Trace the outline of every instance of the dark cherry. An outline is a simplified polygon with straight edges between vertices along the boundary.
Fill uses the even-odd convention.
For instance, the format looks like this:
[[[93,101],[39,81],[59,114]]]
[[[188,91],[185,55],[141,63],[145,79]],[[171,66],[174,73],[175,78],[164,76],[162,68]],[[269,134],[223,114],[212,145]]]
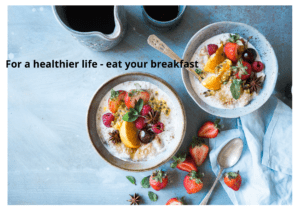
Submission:
[[[154,139],[155,135],[153,132],[145,129],[143,129],[138,132],[138,137],[141,142],[145,144],[149,143]]]
[[[249,48],[245,50],[242,54],[242,58],[245,62],[246,61],[251,64],[254,62],[257,56],[257,54],[255,50],[251,48]]]

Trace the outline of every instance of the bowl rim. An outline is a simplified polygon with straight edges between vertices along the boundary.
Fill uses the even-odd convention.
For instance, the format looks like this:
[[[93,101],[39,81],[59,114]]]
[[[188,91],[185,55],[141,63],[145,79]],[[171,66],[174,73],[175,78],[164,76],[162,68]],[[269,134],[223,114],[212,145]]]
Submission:
[[[166,163],[177,153],[181,146],[184,140],[186,132],[187,125],[186,118],[186,114],[184,106],[178,94],[172,86],[164,80],[154,75],[148,73],[140,72],[131,72],[129,73],[121,74],[114,77],[110,79],[103,83],[95,93],[92,98],[89,105],[87,113],[87,129],[90,141],[95,149],[102,159],[111,165],[122,170],[133,172],[143,172],[153,170],[165,164]],[[149,168],[137,170],[133,169],[129,169],[121,167],[118,165],[113,164],[104,157],[98,150],[94,143],[90,132],[89,117],[91,109],[92,104],[100,90],[105,86],[109,84],[118,78],[126,76],[130,76],[131,75],[138,75],[153,78],[153,79],[158,81],[168,87],[174,94],[176,98],[179,103],[180,107],[183,117],[183,126],[182,135],[180,139],[180,142],[178,143],[176,148],[169,157],[156,165],[153,166]],[[117,158],[120,160],[125,161],[119,158]]]
[[[230,24],[239,25],[257,32],[260,36],[264,38],[267,43],[268,47],[269,45],[271,49],[271,54],[274,54],[274,60],[275,58],[274,65],[274,69],[276,74],[274,78],[274,82],[271,86],[270,84],[271,89],[269,93],[266,96],[265,100],[258,103],[256,107],[253,109],[243,113],[236,113],[239,115],[235,116],[228,116],[223,114],[221,115],[214,112],[212,112],[208,109],[205,108],[199,103],[197,101],[191,93],[187,87],[187,81],[189,77],[185,80],[184,75],[184,73],[188,73],[188,71],[183,67],[181,70],[181,74],[182,80],[187,91],[190,96],[198,106],[206,112],[213,115],[226,118],[237,118],[251,113],[255,111],[260,108],[263,104],[265,104],[272,94],[275,88],[277,82],[278,74],[278,61],[274,50],[272,46],[263,34],[261,33],[255,28],[251,26],[244,23],[238,22],[226,21],[222,21],[220,22],[216,22],[205,26],[199,30],[193,35],[189,41],[186,46],[183,54],[182,56],[183,60],[186,54],[187,54],[187,50],[190,46],[192,42],[196,37],[198,34],[216,25],[223,24]],[[225,109],[229,111],[230,111],[238,109],[243,109],[241,108],[234,108],[232,109]],[[212,107],[214,106],[208,105]]]

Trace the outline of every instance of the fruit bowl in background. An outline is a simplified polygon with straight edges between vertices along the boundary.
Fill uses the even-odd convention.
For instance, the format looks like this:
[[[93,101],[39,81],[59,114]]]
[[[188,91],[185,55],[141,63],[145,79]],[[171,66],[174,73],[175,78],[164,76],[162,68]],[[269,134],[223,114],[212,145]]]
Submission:
[[[172,157],[177,152],[181,145],[183,141],[185,135],[186,129],[186,116],[185,112],[184,107],[178,95],[174,89],[166,82],[160,78],[156,76],[145,73],[135,72],[137,73],[129,73],[120,75],[113,78],[109,80],[101,86],[94,96],[90,104],[87,117],[87,127],[90,139],[93,145],[101,157],[110,164],[118,168],[129,171],[138,172],[153,170],[169,161]],[[99,105],[104,96],[114,87],[120,84],[129,81],[145,81],[155,85],[165,92],[169,97],[172,103],[176,110],[176,119],[178,123],[179,135],[182,137],[175,138],[171,144],[167,144],[166,150],[159,154],[155,156],[155,158],[145,161],[138,161],[138,162],[123,160],[112,155],[108,150],[99,136],[97,132],[96,117]]]
[[[191,38],[186,47],[182,58],[186,61],[190,61],[198,47],[204,42],[210,38],[217,35],[224,33],[238,33],[241,37],[246,38],[253,36],[250,42],[256,49],[261,58],[261,59],[265,66],[264,72],[266,76],[264,81],[263,86],[258,96],[257,96],[247,105],[243,107],[231,109],[217,108],[204,102],[196,93],[191,85],[191,81],[189,73],[185,68],[182,68],[182,78],[185,86],[189,94],[192,98],[202,109],[211,114],[221,117],[234,118],[242,116],[250,113],[256,110],[262,106],[269,98],[273,92],[276,84],[278,73],[278,65],[276,56],[274,51],[271,45],[263,35],[259,31],[252,27],[248,25],[242,23],[232,22],[216,22],[218,23],[211,24],[205,27],[200,30]]]

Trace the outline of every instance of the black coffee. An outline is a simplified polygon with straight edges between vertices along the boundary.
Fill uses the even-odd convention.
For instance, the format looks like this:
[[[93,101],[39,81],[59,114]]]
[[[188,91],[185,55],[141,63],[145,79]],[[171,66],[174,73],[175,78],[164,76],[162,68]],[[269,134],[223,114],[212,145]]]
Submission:
[[[58,14],[66,25],[74,30],[84,32],[97,31],[101,32],[105,34],[111,34],[114,30],[115,26],[114,17],[114,6],[56,6],[57,12]]]
[[[156,20],[165,22],[168,21],[172,20],[176,18],[179,12],[179,6],[144,6],[144,8],[147,14],[152,18]]]

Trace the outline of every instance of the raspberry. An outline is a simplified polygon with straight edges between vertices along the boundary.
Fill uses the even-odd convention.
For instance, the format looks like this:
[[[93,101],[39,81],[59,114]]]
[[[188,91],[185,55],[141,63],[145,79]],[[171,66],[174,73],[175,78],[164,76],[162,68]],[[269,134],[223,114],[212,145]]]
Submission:
[[[162,122],[158,122],[152,126],[152,131],[157,134],[158,134],[162,132],[163,132],[164,128],[164,124]]]
[[[152,109],[150,105],[144,105],[141,111],[141,115],[144,116],[146,116]]]
[[[254,63],[253,61],[252,68],[254,72],[261,72],[264,68],[264,64],[263,63],[259,61],[255,61]]]
[[[137,129],[143,129],[146,125],[145,118],[141,117],[137,118],[137,120],[135,121],[135,125]]]
[[[102,116],[103,124],[107,127],[111,127],[111,122],[114,121],[114,115],[111,113],[107,113]]]
[[[209,44],[207,47],[209,55],[211,56],[212,55],[217,51],[218,47],[217,45],[213,44]]]

